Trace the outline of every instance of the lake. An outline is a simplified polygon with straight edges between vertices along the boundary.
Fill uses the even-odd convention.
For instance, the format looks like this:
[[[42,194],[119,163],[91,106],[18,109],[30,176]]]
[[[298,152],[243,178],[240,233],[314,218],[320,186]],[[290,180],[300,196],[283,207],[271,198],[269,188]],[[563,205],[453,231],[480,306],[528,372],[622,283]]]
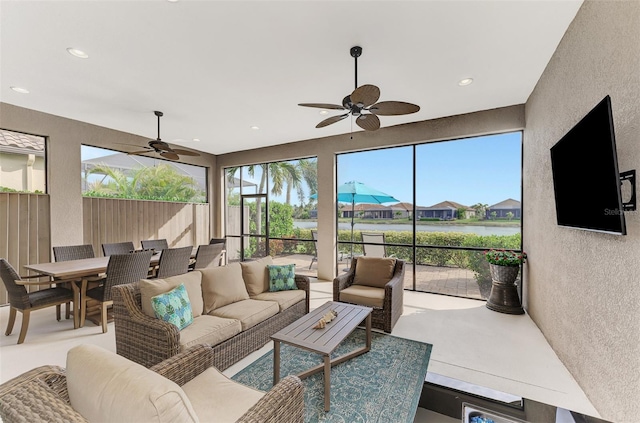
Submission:
[[[520,233],[520,227],[483,226],[463,225],[416,225],[416,231],[437,232],[452,232],[473,233],[479,235],[511,235]],[[356,223],[353,229],[363,231],[412,231],[412,224],[370,224]],[[294,227],[304,229],[317,228],[317,222],[307,221],[294,221]],[[337,227],[342,230],[351,230],[351,224],[347,222],[340,222]]]

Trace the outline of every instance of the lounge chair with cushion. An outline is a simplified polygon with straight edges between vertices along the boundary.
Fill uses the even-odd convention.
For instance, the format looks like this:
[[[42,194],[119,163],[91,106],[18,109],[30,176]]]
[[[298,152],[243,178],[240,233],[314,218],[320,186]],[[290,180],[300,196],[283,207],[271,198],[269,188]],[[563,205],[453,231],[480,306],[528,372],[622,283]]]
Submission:
[[[89,422],[93,421],[134,422],[269,422],[298,423],[303,421],[304,407],[303,385],[297,376],[287,376],[267,392],[255,390],[230,380],[213,367],[213,350],[204,344],[197,345],[148,369],[123,357],[94,345],[85,344],[73,347],[67,354],[66,369],[56,366],[38,367],[0,385],[0,416],[5,423],[32,421],[47,422]]]
[[[372,326],[390,333],[403,311],[403,302],[405,261],[393,258],[383,258],[362,256],[362,257],[353,258],[348,272],[336,277],[333,282],[333,300],[343,302],[372,307]]]

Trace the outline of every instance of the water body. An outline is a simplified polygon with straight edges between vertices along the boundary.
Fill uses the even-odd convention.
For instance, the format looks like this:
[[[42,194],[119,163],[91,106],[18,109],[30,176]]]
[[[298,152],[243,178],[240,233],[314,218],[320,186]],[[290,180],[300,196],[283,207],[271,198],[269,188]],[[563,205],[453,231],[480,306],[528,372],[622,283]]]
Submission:
[[[435,232],[452,232],[473,233],[479,235],[511,235],[520,233],[520,227],[484,226],[462,225],[416,225],[416,231]],[[363,231],[412,231],[412,224],[370,224],[356,223],[353,229]],[[317,222],[307,221],[294,221],[294,227],[304,229],[317,228]],[[351,230],[351,224],[346,222],[340,222],[337,227],[342,230]]]

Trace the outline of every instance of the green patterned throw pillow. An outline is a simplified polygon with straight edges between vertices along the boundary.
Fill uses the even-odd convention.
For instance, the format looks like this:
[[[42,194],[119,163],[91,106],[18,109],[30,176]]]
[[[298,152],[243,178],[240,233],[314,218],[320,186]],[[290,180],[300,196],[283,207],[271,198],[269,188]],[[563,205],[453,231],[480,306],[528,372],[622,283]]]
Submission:
[[[151,298],[152,307],[156,317],[173,324],[180,330],[190,325],[193,321],[193,315],[190,301],[184,284],[181,284],[174,289],[163,294],[158,295]]]
[[[287,265],[266,265],[269,273],[269,291],[272,292],[297,289],[297,286],[295,282],[295,264],[291,264]]]

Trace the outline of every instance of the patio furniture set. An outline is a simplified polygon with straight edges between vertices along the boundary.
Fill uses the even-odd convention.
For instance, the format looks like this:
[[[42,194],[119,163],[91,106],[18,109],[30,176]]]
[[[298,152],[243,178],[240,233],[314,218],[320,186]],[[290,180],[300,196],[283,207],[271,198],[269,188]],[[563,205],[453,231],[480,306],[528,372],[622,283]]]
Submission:
[[[112,286],[116,344],[116,354],[90,345],[82,345],[69,350],[66,370],[53,366],[39,367],[0,385],[0,417],[6,422],[20,421],[26,414],[44,420],[84,421],[114,417],[113,412],[125,419],[168,421],[177,418],[186,421],[204,420],[224,416],[225,421],[263,421],[302,422],[304,407],[303,388],[298,376],[289,376],[279,381],[280,342],[317,352],[324,357],[323,364],[298,375],[301,379],[322,370],[325,376],[325,411],[329,410],[331,367],[370,350],[372,327],[390,332],[402,311],[402,282],[405,262],[391,258],[358,257],[353,259],[350,271],[334,280],[334,300],[309,313],[310,280],[306,276],[294,275],[295,286],[275,291],[271,256],[259,260],[205,268],[165,278],[147,279],[141,276],[137,281]],[[264,394],[231,381],[219,373],[269,342],[274,340],[274,387]],[[357,326],[364,324],[367,331],[366,345],[344,356],[331,359],[330,354]],[[158,298],[173,301],[177,294],[182,302],[169,316],[158,315]],[[313,329],[321,315],[330,309],[338,311],[336,318],[323,329]],[[140,404],[140,398],[130,399],[122,386],[128,386],[147,396],[150,406]],[[187,308],[192,321],[181,328],[174,318]],[[150,258],[150,252],[129,255]]]

